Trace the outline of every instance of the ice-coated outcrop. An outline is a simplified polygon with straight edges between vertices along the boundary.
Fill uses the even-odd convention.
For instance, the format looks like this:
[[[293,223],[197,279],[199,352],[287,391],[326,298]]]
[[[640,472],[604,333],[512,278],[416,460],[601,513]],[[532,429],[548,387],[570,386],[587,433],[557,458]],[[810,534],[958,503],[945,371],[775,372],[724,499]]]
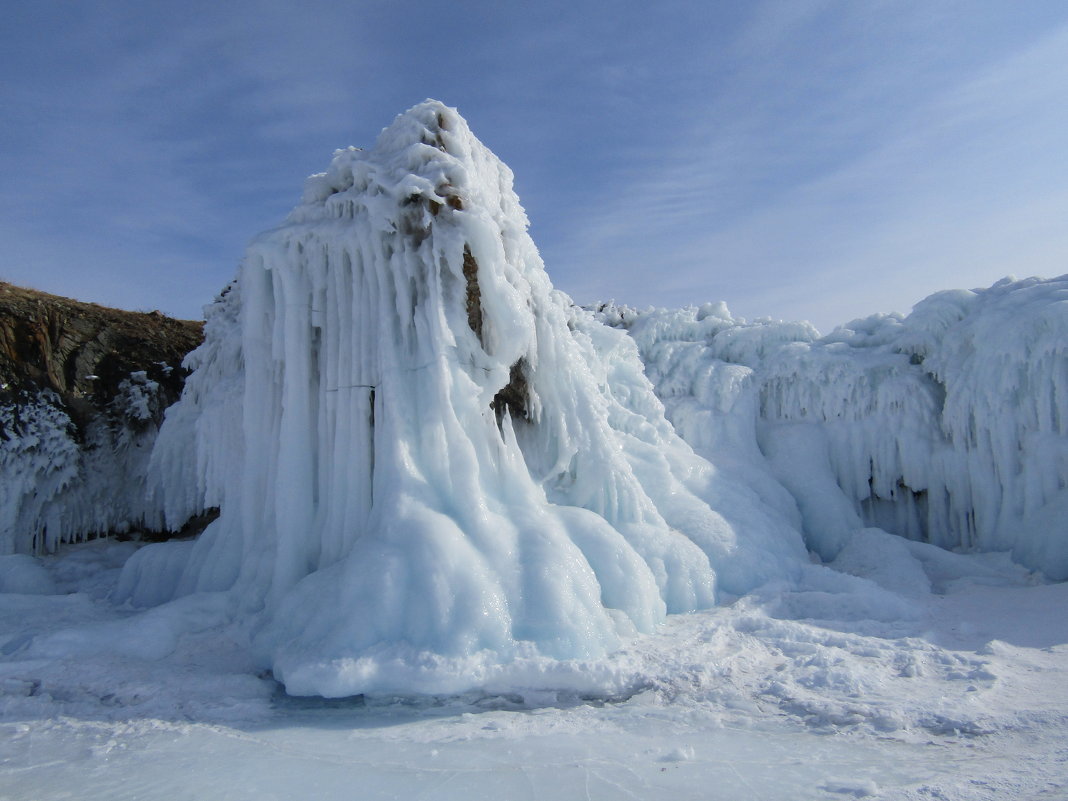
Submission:
[[[182,358],[200,342],[200,325],[154,313],[123,312],[0,282],[0,555],[53,553],[59,545],[110,534],[161,533],[163,515],[156,499],[146,496],[146,468],[164,408],[179,397],[183,381]]]
[[[667,422],[630,338],[594,319],[551,288],[512,186],[511,172],[474,137],[457,111],[428,100],[397,118],[371,150],[338,150],[327,172],[308,179],[303,200],[284,223],[252,242],[236,280],[208,313],[205,344],[186,362],[193,370],[182,400],[169,410],[153,458],[153,478],[173,522],[218,505],[222,514],[196,542],[147,546],[130,559],[121,582],[122,595],[143,606],[198,591],[229,591],[256,623],[255,649],[291,693],[337,696],[370,691],[450,692],[480,686],[512,671],[511,685],[544,682],[558,660],[593,659],[617,648],[627,635],[650,631],[666,614],[708,607],[719,589],[733,594],[794,573],[806,557],[788,495],[727,476],[694,453]]]
[[[675,429],[701,453],[720,464],[727,452],[754,451],[757,440],[767,460],[763,468],[791,491],[801,511],[808,545],[831,561],[858,530],[871,525],[947,548],[1012,552],[1016,560],[1057,580],[1068,579],[1068,276],[1053,279],[1004,280],[987,289],[938,292],[916,305],[910,316],[880,315],[852,322],[821,338],[809,324],[735,320],[723,304],[673,311],[600,307],[599,318],[631,332]]]
[[[78,429],[61,397],[49,389],[0,399],[0,554],[41,554],[55,551],[60,544],[138,529],[158,530],[162,528],[161,508],[146,496],[146,469],[165,400],[157,383],[140,370],[123,380],[118,395],[99,412],[92,410]]]

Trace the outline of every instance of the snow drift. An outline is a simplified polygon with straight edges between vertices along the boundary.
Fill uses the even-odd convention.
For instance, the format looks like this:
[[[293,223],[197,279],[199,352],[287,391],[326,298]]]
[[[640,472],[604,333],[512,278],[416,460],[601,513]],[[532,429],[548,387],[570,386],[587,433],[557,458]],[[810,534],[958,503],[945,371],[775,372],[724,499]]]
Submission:
[[[456,111],[429,100],[397,118],[371,150],[338,150],[327,172],[309,179],[301,202],[284,223],[253,241],[235,282],[208,313],[205,344],[187,361],[193,369],[182,400],[169,410],[152,459],[154,480],[174,523],[212,505],[222,514],[196,542],[147,546],[130,559],[120,583],[121,595],[145,606],[194,592],[232,590],[236,603],[257,621],[255,648],[290,693],[338,696],[368,691],[453,692],[498,681],[559,684],[558,660],[599,659],[635,632],[649,632],[666,614],[709,607],[719,588],[734,594],[795,573],[806,558],[792,505],[719,472],[692,451],[667,422],[631,339],[593,319],[552,288],[533,244],[507,168],[476,139]]]

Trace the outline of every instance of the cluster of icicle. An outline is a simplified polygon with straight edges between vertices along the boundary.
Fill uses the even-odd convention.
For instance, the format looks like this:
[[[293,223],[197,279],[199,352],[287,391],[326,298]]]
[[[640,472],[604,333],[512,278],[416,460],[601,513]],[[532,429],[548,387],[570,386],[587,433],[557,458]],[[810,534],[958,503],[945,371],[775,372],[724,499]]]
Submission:
[[[719,461],[725,451],[759,445],[772,474],[793,493],[802,513],[807,543],[825,559],[832,559],[863,524],[950,548],[1012,552],[1015,559],[1056,579],[1068,579],[1068,276],[1055,279],[1004,280],[985,290],[940,292],[917,304],[910,316],[880,315],[852,322],[821,338],[809,324],[735,320],[722,304],[674,311],[600,307],[600,319],[630,331],[676,429],[700,453]]]
[[[54,552],[60,544],[78,542],[96,536],[125,532],[133,528],[161,529],[161,509],[146,493],[147,467],[163,404],[158,385],[139,370],[122,381],[117,394],[103,414],[91,414],[77,426],[56,394],[49,389],[32,396],[17,396],[7,402],[0,402],[0,555]]]
[[[302,202],[282,225],[253,241],[235,281],[208,312],[205,342],[186,364],[194,369],[181,401],[169,410],[152,459],[152,476],[172,526],[206,507],[221,506],[221,516],[194,542],[147,546],[129,560],[120,593],[141,606],[203,591],[229,591],[256,623],[254,648],[291,693],[336,696],[375,691],[451,692],[490,684],[501,675],[514,687],[562,660],[597,659],[635,633],[651,631],[667,614],[709,607],[719,591],[738,593],[793,572],[806,558],[792,503],[782,490],[763,492],[698,457],[666,420],[631,339],[575,307],[548,281],[505,166],[477,140],[455,110],[429,100],[397,118],[371,150],[338,150],[327,173],[309,178]]]

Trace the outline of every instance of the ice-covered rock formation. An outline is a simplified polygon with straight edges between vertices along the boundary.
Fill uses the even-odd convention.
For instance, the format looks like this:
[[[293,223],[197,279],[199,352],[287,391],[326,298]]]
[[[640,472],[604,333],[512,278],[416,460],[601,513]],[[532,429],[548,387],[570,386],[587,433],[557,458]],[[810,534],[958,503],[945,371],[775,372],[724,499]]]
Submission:
[[[802,513],[807,543],[825,559],[833,559],[862,526],[873,526],[949,548],[1012,551],[1014,558],[1054,579],[1068,579],[1068,276],[1055,279],[1004,280],[985,290],[940,292],[917,304],[910,316],[880,315],[850,323],[821,338],[808,324],[736,321],[722,304],[681,310],[641,312],[613,306],[600,307],[599,317],[632,333],[674,426],[699,452],[719,462],[726,452],[750,449],[758,438],[769,471],[792,492]]]
[[[130,559],[121,591],[137,604],[152,604],[196,591],[229,590],[258,621],[255,648],[291,693],[336,696],[368,691],[454,691],[484,684],[505,671],[521,672],[531,682],[555,660],[599,658],[631,633],[650,631],[666,614],[708,607],[719,588],[734,594],[795,571],[806,558],[792,507],[716,470],[674,433],[645,375],[632,339],[597,322],[550,286],[513,189],[511,172],[475,138],[456,111],[429,100],[397,118],[371,150],[338,150],[327,173],[309,178],[302,202],[282,225],[254,240],[236,280],[208,314],[205,343],[187,362],[194,368],[181,402],[169,411],[153,459],[154,475],[173,521],[218,504],[222,515],[196,542],[149,546]]]
[[[122,382],[120,393],[99,413],[91,413],[83,420],[79,430],[59,396],[49,389],[34,393],[25,392],[0,403],[0,554],[53,552],[61,543],[77,542],[95,536],[124,533],[136,527],[156,531],[162,528],[161,509],[146,496],[145,475],[164,400],[158,383],[149,379],[144,371],[137,371]]]
[[[146,529],[160,534],[163,513],[156,500],[146,495],[146,468],[164,408],[178,398],[183,382],[182,357],[200,342],[200,325],[154,313],[124,312],[0,283],[0,555],[52,552],[59,545],[92,537]]]

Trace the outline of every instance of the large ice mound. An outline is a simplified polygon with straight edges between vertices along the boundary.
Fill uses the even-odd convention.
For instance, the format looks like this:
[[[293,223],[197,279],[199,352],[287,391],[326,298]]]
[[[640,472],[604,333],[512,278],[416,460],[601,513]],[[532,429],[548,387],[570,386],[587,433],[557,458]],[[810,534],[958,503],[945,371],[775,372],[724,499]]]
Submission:
[[[827,561],[833,560],[863,526],[872,526],[951,549],[1012,552],[1013,558],[1055,580],[1068,580],[1068,276],[1050,279],[1005,279],[986,289],[940,291],[917,304],[910,315],[880,315],[853,321],[822,338],[810,324],[736,320],[722,304],[676,310],[641,311],[608,305],[598,308],[599,319],[631,332],[675,429],[701,453],[717,462],[759,444],[772,475],[791,491],[800,509],[808,545]],[[752,470],[750,459],[732,470]]]
[[[173,522],[216,505],[222,514],[196,542],[146,546],[129,561],[121,580],[121,594],[145,606],[199,591],[231,591],[241,615],[256,621],[255,648],[290,693],[336,696],[373,691],[454,692],[498,681],[561,683],[560,661],[598,659],[635,633],[650,631],[667,614],[709,607],[720,589],[733,594],[795,573],[806,560],[795,509],[781,489],[731,478],[694,453],[667,421],[630,337],[599,322],[551,288],[512,186],[512,173],[475,138],[455,110],[429,100],[398,117],[370,150],[338,150],[327,172],[308,179],[303,200],[283,224],[254,240],[235,280],[208,312],[205,344],[187,360],[194,370],[181,401],[169,410],[152,459],[153,478]]]

